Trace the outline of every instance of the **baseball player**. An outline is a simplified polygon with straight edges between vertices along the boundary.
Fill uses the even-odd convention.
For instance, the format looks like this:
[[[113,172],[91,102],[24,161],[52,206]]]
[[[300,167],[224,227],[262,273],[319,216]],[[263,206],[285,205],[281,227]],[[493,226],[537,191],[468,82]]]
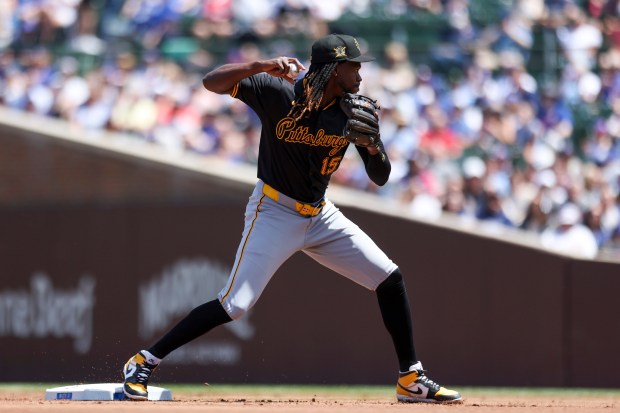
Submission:
[[[130,358],[124,367],[124,392],[129,399],[146,400],[148,380],[162,359],[174,350],[218,326],[239,318],[253,306],[278,268],[297,251],[302,251],[316,261],[368,289],[375,291],[384,323],[393,340],[400,370],[396,388],[397,400],[403,402],[461,402],[461,396],[458,392],[441,387],[427,376],[415,352],[410,311],[403,277],[397,265],[356,225],[348,219],[325,195],[331,175],[336,171],[350,142],[354,142],[370,179],[378,185],[385,185],[390,173],[390,163],[379,138],[376,107],[356,98],[362,79],[359,73],[362,63],[375,59],[361,54],[357,40],[349,35],[332,34],[317,40],[312,47],[310,68],[303,78],[295,82],[288,75],[293,65],[302,70],[306,69],[296,58],[282,57],[245,63],[226,64],[206,74],[203,80],[204,87],[211,92],[230,95],[251,107],[261,119],[262,125],[258,164],[258,181],[246,207],[244,231],[228,281],[215,299],[197,307],[153,345]]]

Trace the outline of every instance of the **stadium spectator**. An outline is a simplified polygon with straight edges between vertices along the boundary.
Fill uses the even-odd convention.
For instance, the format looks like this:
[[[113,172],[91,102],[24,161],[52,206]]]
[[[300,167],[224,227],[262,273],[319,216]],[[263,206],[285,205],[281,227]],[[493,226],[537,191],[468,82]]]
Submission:
[[[563,206],[558,212],[556,217],[557,221],[556,225],[549,227],[542,232],[541,237],[541,241],[543,245],[550,250],[570,255],[574,257],[587,258],[595,258],[598,252],[598,245],[594,234],[589,228],[582,224],[582,213],[577,205],[570,203]]]
[[[346,155],[332,181],[403,202],[418,216],[429,220],[441,212],[496,222],[539,233],[553,231],[556,215],[567,202],[576,207],[597,236],[598,248],[618,248],[620,234],[620,24],[617,1],[588,2],[584,8],[568,0],[526,1],[492,5],[472,0],[375,2],[284,0],[272,2],[235,1],[113,0],[100,3],[80,0],[10,1],[0,4],[0,103],[9,107],[61,118],[87,129],[109,128],[164,147],[173,153],[185,151],[226,158],[234,162],[256,162],[258,126],[255,114],[226,96],[200,93],[200,78],[207,68],[223,61],[248,61],[278,49],[292,55],[293,39],[310,41],[338,25],[341,17],[402,19],[433,16],[442,27],[425,60],[421,60],[398,29],[386,44],[380,62],[364,65],[365,93],[378,99],[383,108],[380,119],[383,139],[394,165],[389,184],[379,189],[363,179],[363,165]],[[535,47],[534,28],[539,29],[548,45],[559,47],[560,65],[547,67],[543,77],[537,77],[530,67]],[[490,6],[485,16],[472,12]],[[364,48],[365,32],[358,36]],[[219,43],[231,45],[218,51]]]

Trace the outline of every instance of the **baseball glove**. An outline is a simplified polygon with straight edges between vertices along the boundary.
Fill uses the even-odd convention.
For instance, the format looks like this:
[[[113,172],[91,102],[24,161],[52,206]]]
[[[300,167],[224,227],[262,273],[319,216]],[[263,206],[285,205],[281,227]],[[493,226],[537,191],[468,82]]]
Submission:
[[[377,113],[380,108],[375,101],[363,95],[355,94],[345,93],[340,100],[340,106],[349,119],[346,124],[343,135],[348,141],[358,146],[365,147],[371,146],[372,147],[377,146],[380,138],[378,119]]]

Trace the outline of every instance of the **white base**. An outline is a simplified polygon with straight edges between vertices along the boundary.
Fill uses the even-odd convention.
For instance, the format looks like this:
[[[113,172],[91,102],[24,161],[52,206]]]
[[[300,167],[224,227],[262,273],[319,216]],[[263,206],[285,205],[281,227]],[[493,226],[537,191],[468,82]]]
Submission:
[[[128,400],[123,392],[123,383],[100,383],[98,384],[89,384],[66,386],[47,389],[46,392],[45,400],[66,400],[89,401],[116,400]],[[167,401],[172,400],[172,395],[170,390],[159,387],[148,386],[148,401]]]

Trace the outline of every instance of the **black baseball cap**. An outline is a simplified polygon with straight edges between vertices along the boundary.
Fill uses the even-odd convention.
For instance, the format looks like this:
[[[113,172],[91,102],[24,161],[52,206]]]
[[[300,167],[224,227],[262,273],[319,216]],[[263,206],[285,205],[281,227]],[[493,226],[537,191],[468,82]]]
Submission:
[[[358,41],[352,36],[341,34],[330,34],[315,41],[312,46],[311,59],[312,64],[318,63],[319,64],[344,61],[363,62],[373,61],[376,58],[366,55],[362,55]]]

